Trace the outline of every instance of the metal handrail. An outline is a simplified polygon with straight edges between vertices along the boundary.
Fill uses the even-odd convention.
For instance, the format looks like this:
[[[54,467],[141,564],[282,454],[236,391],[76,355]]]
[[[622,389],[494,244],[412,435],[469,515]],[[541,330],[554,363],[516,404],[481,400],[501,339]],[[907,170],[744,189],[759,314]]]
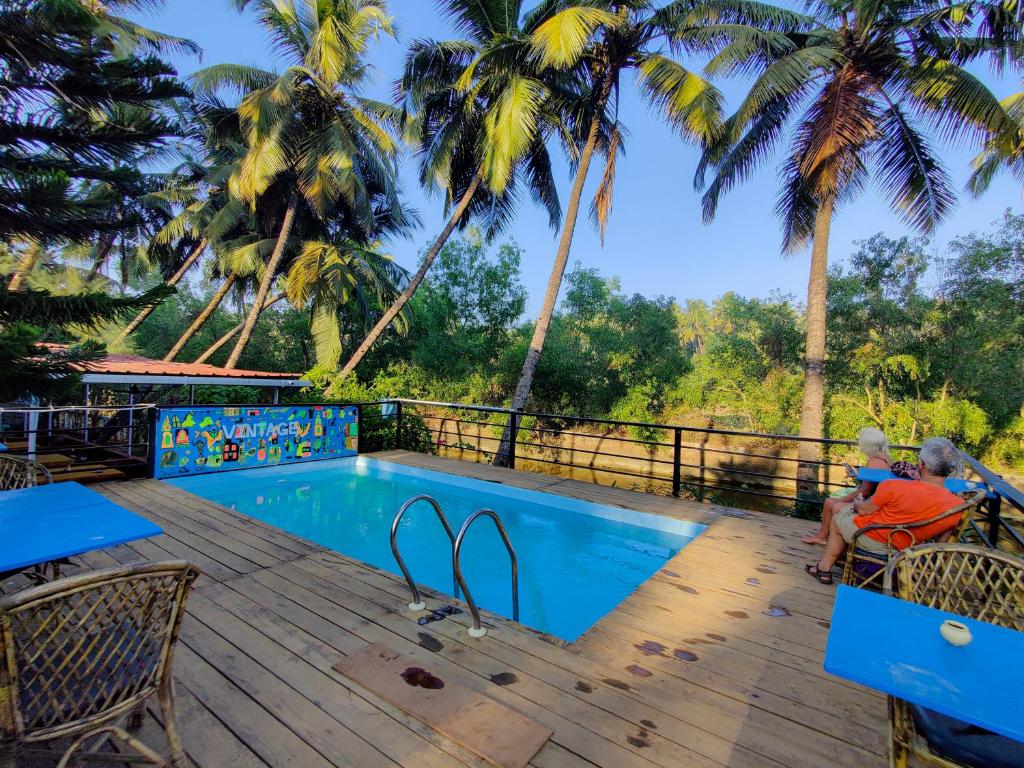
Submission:
[[[474,521],[482,516],[491,517],[505,545],[510,557],[511,565],[513,620],[519,622],[518,568],[515,550],[497,513],[489,508],[482,508],[470,515],[463,524],[455,540],[453,554],[453,569],[457,585],[461,588],[471,612],[473,620],[473,626],[468,631],[470,636],[478,638],[486,635],[486,629],[482,627],[478,608],[466,584],[461,571],[461,548],[466,534]]]
[[[411,498],[404,503],[393,520],[391,529],[390,540],[392,552],[412,592],[413,600],[409,605],[410,610],[415,611],[425,610],[426,606],[414,581],[399,551],[397,543],[397,535],[399,523],[406,512],[412,505],[420,501],[426,501],[432,506],[446,533],[452,546],[453,570],[454,568],[456,549],[456,541],[454,533],[445,515],[438,502],[428,494],[422,494]],[[459,581],[455,574],[454,596],[458,598]]]

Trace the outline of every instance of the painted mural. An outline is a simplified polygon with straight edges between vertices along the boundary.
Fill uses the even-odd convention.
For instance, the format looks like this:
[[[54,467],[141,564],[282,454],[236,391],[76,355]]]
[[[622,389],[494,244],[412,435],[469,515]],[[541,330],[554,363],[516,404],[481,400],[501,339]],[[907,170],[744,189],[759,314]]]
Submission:
[[[220,406],[168,408],[160,409],[156,425],[156,442],[154,476],[160,478],[284,464],[356,455],[358,442],[357,408],[351,407],[305,405],[298,406],[224,407]]]

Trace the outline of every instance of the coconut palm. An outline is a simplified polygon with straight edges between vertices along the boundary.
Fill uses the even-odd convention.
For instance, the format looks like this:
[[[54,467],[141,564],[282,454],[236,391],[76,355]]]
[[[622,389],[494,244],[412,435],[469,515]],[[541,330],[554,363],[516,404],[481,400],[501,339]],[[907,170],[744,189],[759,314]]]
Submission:
[[[246,152],[237,112],[214,97],[207,95],[186,106],[180,121],[189,127],[179,164],[169,176],[165,188],[151,194],[148,199],[150,207],[162,209],[168,219],[152,239],[147,250],[158,255],[172,253],[173,259],[159,258],[167,285],[173,286],[180,282],[211,246],[243,235],[256,226],[242,201],[227,192],[228,179],[241,168]],[[226,287],[214,293],[214,298],[168,353],[164,360],[172,360],[213,313],[235,282],[233,275],[225,274]],[[121,341],[139,328],[154,308],[143,309],[122,331],[117,340]]]
[[[587,3],[588,9],[604,11],[605,16],[589,35],[566,35],[561,26],[548,23],[560,9],[570,4],[566,0],[543,3],[535,13],[533,41],[542,52],[542,60],[574,68],[579,74],[580,88],[571,107],[575,140],[568,145],[575,173],[561,233],[542,305],[510,406],[519,411],[525,407],[548,332],[570,252],[584,188],[592,161],[597,154],[606,158],[605,169],[591,208],[602,235],[610,214],[616,164],[625,131],[618,121],[617,110],[623,76],[632,71],[641,94],[660,117],[673,126],[685,138],[708,142],[715,136],[721,113],[721,96],[714,86],[668,54],[685,52],[695,20],[692,2],[680,0],[663,5],[649,0],[602,0]],[[504,463],[510,437],[507,431],[494,462]]]
[[[443,41],[419,40],[411,44],[396,92],[408,115],[407,133],[420,159],[420,183],[429,191],[443,193],[447,223],[425,254],[405,290],[384,314],[343,367],[342,376],[351,373],[414,294],[454,230],[478,219],[490,237],[509,223],[513,212],[517,185],[526,184],[532,197],[547,210],[552,227],[558,227],[561,214],[546,143],[547,135],[559,126],[560,75],[553,65],[563,64],[552,51],[568,49],[575,39],[585,39],[601,21],[608,21],[608,13],[578,4],[546,13],[522,14],[523,0],[439,0],[439,4],[454,20],[464,39]]]
[[[367,185],[374,183],[395,198],[397,144],[392,132],[397,120],[397,109],[363,97],[356,91],[366,83],[369,68],[364,59],[370,43],[381,34],[394,34],[383,0],[233,0],[238,9],[253,7],[261,23],[268,29],[276,51],[291,63],[280,73],[240,65],[216,65],[194,75],[198,89],[210,92],[230,86],[244,93],[238,108],[248,151],[240,168],[229,181],[228,191],[245,202],[255,211],[280,221],[276,242],[264,268],[252,306],[225,366],[234,368],[248,343],[274,281],[278,276],[296,217],[307,214],[322,220],[342,202],[365,237],[373,231],[375,210]]]
[[[953,37],[952,51],[964,61],[987,57],[996,71],[1001,72],[1012,66],[1021,71],[1024,67],[1024,2],[1017,0],[998,2],[989,1],[969,4],[970,13],[959,22],[975,34],[965,40],[963,34]],[[1001,103],[1011,122],[1008,130],[988,138],[982,151],[975,159],[973,172],[968,183],[968,188],[974,196],[979,196],[987,190],[992,180],[999,171],[1005,169],[1024,186],[1024,79],[1021,80],[1022,90],[1003,99]]]
[[[703,354],[705,349],[705,340],[709,332],[711,321],[711,313],[706,302],[699,299],[694,300],[687,300],[684,307],[675,309],[678,326],[679,339],[685,345],[692,345],[692,349],[698,354]]]
[[[705,220],[713,219],[721,195],[749,176],[787,133],[793,138],[781,171],[782,184],[776,208],[783,224],[783,252],[792,252],[812,243],[806,317],[805,380],[799,436],[816,439],[822,437],[828,241],[833,214],[866,186],[870,167],[880,193],[910,226],[929,233],[954,208],[955,196],[949,177],[923,126],[934,125],[943,136],[954,139],[976,132],[1000,133],[1007,126],[1006,112],[985,86],[948,55],[948,26],[941,21],[942,4],[902,0],[870,5],[844,0],[813,0],[806,16],[779,11],[780,26],[772,27],[751,23],[708,25],[701,37],[715,54],[707,68],[711,74],[757,73],[754,81],[735,114],[727,120],[719,141],[707,150],[697,173],[697,187],[703,187],[707,171],[714,173],[703,198]],[[804,492],[815,491],[821,458],[820,442],[800,442],[799,488]]]
[[[974,160],[974,168],[967,186],[973,195],[979,196],[985,192],[998,172],[1005,169],[1024,187],[1024,90],[1002,100],[1001,104],[1012,122],[1012,127],[1001,134],[989,138],[982,151]]]

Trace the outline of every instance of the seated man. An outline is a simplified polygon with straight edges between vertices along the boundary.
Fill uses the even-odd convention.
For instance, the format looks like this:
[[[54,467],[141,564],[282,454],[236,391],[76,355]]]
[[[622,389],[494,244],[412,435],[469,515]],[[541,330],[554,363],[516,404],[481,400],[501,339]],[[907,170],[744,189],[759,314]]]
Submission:
[[[960,455],[953,443],[946,438],[933,438],[923,443],[919,455],[919,468],[921,479],[917,481],[897,479],[883,481],[870,499],[858,501],[841,509],[832,520],[825,552],[817,564],[809,564],[804,567],[809,574],[823,584],[832,584],[831,569],[858,529],[874,524],[901,525],[924,521],[937,516],[961,504],[963,500],[945,488],[944,480],[960,468]],[[914,536],[917,542],[934,539],[953,529],[960,521],[954,516],[914,530]],[[886,555],[889,530],[879,529],[868,532],[858,540],[858,548]],[[902,549],[910,545],[909,537],[898,535],[892,546]]]

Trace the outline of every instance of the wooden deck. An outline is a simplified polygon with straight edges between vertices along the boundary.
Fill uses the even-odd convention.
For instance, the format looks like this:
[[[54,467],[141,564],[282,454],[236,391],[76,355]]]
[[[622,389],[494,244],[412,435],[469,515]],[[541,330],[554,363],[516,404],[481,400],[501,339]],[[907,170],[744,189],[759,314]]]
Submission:
[[[379,458],[710,523],[706,531],[572,646],[562,648],[527,629],[493,616],[486,617],[494,629],[482,640],[469,639],[462,616],[421,627],[407,610],[408,591],[402,580],[155,480],[105,484],[95,488],[164,527],[165,535],[88,555],[87,566],[100,567],[142,559],[187,558],[205,571],[190,600],[175,665],[179,724],[192,762],[200,768],[243,766],[439,768],[485,765],[481,760],[331,669],[334,663],[374,642],[383,643],[549,727],[555,734],[531,764],[537,768],[728,766],[762,768],[884,765],[885,699],[826,674],[821,666],[834,588],[818,585],[801,571],[813,552],[798,542],[807,522],[598,487],[580,482],[400,452],[388,452]]]

